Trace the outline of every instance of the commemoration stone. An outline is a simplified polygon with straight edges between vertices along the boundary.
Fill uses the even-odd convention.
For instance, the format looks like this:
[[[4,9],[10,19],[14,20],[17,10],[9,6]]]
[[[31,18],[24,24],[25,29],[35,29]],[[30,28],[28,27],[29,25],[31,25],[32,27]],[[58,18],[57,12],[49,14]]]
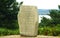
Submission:
[[[37,7],[35,6],[21,6],[18,14],[18,22],[19,26],[20,34],[26,36],[37,36],[38,30],[38,18]]]

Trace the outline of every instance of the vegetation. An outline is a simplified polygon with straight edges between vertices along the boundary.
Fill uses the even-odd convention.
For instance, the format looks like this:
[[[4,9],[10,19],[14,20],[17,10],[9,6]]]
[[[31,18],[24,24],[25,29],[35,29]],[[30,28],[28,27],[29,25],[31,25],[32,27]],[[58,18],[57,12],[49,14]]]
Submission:
[[[13,1],[9,0],[0,0],[0,27],[11,29],[14,29],[18,28],[17,19],[18,9],[17,5],[19,4],[15,1],[17,0],[11,0]]]
[[[58,26],[54,26],[56,27],[40,27],[38,30],[38,34],[41,35],[53,36],[60,36],[60,26],[58,29]]]
[[[18,35],[19,33],[19,29],[17,29],[13,30],[4,28],[0,28],[0,36],[12,35]]]
[[[11,0],[13,1],[9,0],[0,0],[0,36],[5,35],[10,35],[19,34],[19,28],[17,18],[17,16],[19,9],[18,5],[17,7],[18,3],[15,1],[17,0]],[[50,10],[50,14],[49,14],[51,17],[51,19],[48,19],[44,17],[43,18],[41,21],[41,23],[39,25],[38,34],[41,35],[39,34],[44,35],[49,35],[53,36],[51,35],[56,36],[60,36],[60,6],[58,6],[59,8],[59,10]],[[24,3],[22,2],[19,4],[21,5]]]
[[[56,36],[60,36],[60,29],[59,31],[60,27],[60,10],[50,10],[50,14],[49,14],[51,18],[52,19],[48,19],[44,17],[43,18],[41,21],[41,24],[40,22],[39,27],[38,34],[47,35]],[[60,9],[60,6],[59,7]]]
[[[19,28],[17,20],[17,16],[19,9],[18,8],[20,7],[16,6],[19,4],[15,1],[17,0],[0,0],[0,35],[8,35],[15,34],[19,34]]]

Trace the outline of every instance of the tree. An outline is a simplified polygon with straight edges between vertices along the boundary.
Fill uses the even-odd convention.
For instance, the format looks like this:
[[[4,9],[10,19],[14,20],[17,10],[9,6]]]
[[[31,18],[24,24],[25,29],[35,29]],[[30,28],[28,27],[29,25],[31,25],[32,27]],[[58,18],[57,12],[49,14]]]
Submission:
[[[56,25],[59,24],[60,24],[60,14],[59,10],[51,10],[50,13],[50,15],[53,20],[53,22],[52,23]]]
[[[0,0],[0,27],[11,28],[18,28],[18,25],[15,24],[17,20],[18,9],[17,5],[19,4],[15,1],[17,0]]]
[[[49,14],[51,18],[50,20],[43,17],[43,19],[41,21],[40,25],[44,26],[48,26],[48,25],[52,26],[56,26],[56,25],[60,24],[60,10],[53,9],[49,11],[51,13]],[[59,7],[60,9],[60,6]]]
[[[43,17],[40,24],[39,25],[43,27],[45,26],[49,26],[51,21],[51,19],[46,19],[48,18]]]
[[[23,0],[20,4],[21,6],[23,4]]]
[[[58,5],[58,6],[60,10],[60,5]]]

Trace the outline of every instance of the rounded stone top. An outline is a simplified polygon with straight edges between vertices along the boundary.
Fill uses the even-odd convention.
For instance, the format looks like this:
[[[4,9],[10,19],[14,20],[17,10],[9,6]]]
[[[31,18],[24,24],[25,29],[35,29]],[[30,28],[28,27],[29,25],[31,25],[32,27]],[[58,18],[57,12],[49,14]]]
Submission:
[[[35,6],[23,5],[20,7],[20,12],[22,10],[26,11],[31,10],[32,11],[37,9],[37,7]]]
[[[23,5],[19,8],[23,8],[21,7],[28,9],[26,8],[30,9],[33,8],[31,9],[35,8],[36,10],[37,6],[25,5]]]

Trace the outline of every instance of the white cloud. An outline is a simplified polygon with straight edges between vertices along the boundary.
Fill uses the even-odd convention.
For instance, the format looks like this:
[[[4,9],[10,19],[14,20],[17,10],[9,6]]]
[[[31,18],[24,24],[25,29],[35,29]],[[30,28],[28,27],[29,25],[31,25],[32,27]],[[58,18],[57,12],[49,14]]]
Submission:
[[[19,2],[23,1],[23,5],[31,5],[39,7],[37,8],[40,9],[58,9],[58,5],[60,4],[60,0],[16,0]]]

